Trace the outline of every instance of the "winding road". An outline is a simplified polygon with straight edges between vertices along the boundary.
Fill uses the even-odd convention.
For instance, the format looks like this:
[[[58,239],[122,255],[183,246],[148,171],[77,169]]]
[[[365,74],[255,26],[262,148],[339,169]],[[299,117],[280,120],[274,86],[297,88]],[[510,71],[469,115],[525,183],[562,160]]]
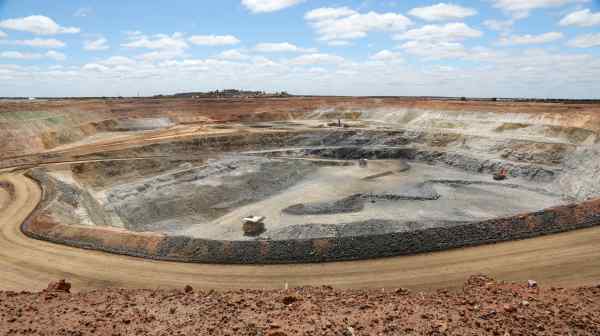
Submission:
[[[355,288],[365,287],[380,288],[406,287],[416,289],[447,288],[458,287],[472,274],[485,273],[502,280],[519,280],[535,279],[543,285],[568,286],[600,284],[600,227],[575,231],[532,239],[420,255],[360,261],[316,264],[251,266],[190,264],[149,260],[74,248],[27,238],[20,230],[20,225],[41,200],[41,189],[35,182],[19,173],[0,175],[0,180],[12,184],[15,191],[11,194],[0,186],[0,290],[38,290],[43,288],[51,281],[62,278],[72,282],[76,291],[112,286],[132,288],[181,288],[188,284],[198,288],[228,289],[239,288],[279,288],[312,285],[331,285],[336,287]]]

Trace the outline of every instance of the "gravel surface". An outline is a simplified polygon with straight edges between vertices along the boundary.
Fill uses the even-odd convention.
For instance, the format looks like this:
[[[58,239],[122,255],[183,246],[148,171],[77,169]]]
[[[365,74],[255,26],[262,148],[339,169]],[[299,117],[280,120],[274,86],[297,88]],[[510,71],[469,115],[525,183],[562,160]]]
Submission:
[[[543,287],[532,281],[520,283],[497,282],[487,276],[471,276],[462,289],[457,291],[413,292],[400,288],[361,290],[340,290],[329,287],[309,287],[275,291],[245,290],[223,292],[199,290],[186,286],[179,290],[138,290],[110,289],[70,294],[70,284],[63,282],[50,283],[47,290],[37,293],[0,292],[0,334],[5,335],[269,335],[273,336],[296,335],[517,335],[598,335],[600,331],[600,286],[569,289]]]

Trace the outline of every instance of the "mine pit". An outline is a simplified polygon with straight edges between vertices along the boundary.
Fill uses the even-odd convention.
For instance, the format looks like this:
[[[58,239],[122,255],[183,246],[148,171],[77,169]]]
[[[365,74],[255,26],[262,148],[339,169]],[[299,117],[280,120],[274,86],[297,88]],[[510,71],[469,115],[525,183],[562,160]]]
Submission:
[[[410,231],[420,229],[451,226],[482,220],[534,211],[562,203],[560,195],[546,191],[533,183],[517,179],[502,183],[494,182],[489,174],[476,174],[440,164],[432,165],[399,157],[395,159],[388,157],[402,153],[390,153],[386,159],[370,159],[367,166],[361,166],[359,160],[316,156],[277,156],[283,149],[276,152],[263,151],[259,154],[234,153],[218,158],[207,158],[200,163],[176,162],[173,166],[162,163],[165,170],[152,176],[128,180],[127,176],[104,185],[95,185],[89,193],[89,198],[98,204],[99,214],[105,220],[90,224],[120,227],[137,232],[155,232],[169,235],[220,240],[262,239],[266,240],[315,239],[360,234],[371,226],[370,234]],[[79,163],[53,171],[49,174],[67,188],[79,185],[78,180],[89,181]],[[265,231],[255,237],[248,237],[243,230],[242,219],[253,214],[264,216]],[[367,157],[369,153],[364,147],[335,149],[350,156],[357,150]],[[109,179],[120,171],[112,169],[103,171]]]
[[[376,107],[322,107],[280,117],[262,114],[254,120],[207,122],[207,117],[175,115],[119,119],[102,123],[107,129],[57,145],[45,155],[47,163],[29,164],[28,175],[42,185],[45,198],[34,216],[23,225],[23,231],[32,237],[73,246],[156,259],[209,263],[292,263],[364,259],[422,253],[533,237],[592,226],[598,221],[593,197],[598,194],[597,182],[582,183],[579,171],[598,172],[596,161],[580,161],[585,157],[597,155],[597,131],[550,113],[545,118],[526,112],[500,112],[493,110],[463,110],[384,106]]]

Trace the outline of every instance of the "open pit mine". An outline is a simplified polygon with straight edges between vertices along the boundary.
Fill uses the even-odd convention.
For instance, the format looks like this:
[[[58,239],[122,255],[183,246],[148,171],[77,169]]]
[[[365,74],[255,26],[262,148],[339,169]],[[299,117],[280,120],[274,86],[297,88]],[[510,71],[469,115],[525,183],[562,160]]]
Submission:
[[[341,98],[285,97],[275,98],[218,99],[170,98],[4,101],[0,105],[0,204],[2,285],[7,288],[41,287],[55,277],[69,277],[77,286],[174,287],[190,283],[209,288],[279,288],[283,286],[331,284],[343,287],[374,287],[392,284],[428,288],[453,287],[471,274],[485,272],[505,280],[525,280],[530,277],[555,284],[591,284],[600,274],[600,175],[600,104],[425,100],[390,98]]]

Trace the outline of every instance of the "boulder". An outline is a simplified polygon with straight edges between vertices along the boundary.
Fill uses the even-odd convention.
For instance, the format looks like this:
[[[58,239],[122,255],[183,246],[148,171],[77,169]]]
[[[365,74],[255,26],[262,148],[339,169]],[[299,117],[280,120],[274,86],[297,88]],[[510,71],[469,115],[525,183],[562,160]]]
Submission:
[[[50,282],[46,290],[46,291],[55,292],[63,292],[70,293],[71,285],[71,283],[67,282],[63,279],[60,280],[52,282]]]

